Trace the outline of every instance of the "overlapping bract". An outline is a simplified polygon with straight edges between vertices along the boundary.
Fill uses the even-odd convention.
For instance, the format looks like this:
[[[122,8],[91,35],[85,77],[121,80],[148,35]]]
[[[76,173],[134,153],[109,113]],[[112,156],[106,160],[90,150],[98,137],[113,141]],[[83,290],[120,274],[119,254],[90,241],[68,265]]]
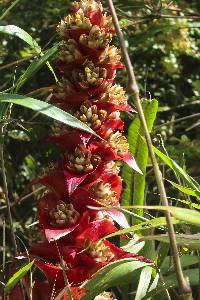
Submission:
[[[124,161],[136,171],[140,172],[134,159],[129,151],[129,146],[123,132],[123,122],[120,117],[120,111],[132,111],[131,107],[127,104],[127,100],[123,88],[113,83],[116,75],[116,69],[125,67],[120,60],[120,51],[114,46],[110,44],[114,32],[111,17],[104,13],[101,4],[92,0],[83,0],[74,4],[74,10],[72,15],[68,15],[58,26],[58,32],[62,40],[58,59],[56,65],[62,77],[54,89],[49,101],[55,105],[69,112],[92,128],[101,138],[62,126],[57,126],[54,134],[46,139],[47,142],[52,142],[58,145],[61,154],[60,167],[49,170],[44,176],[39,178],[38,182],[46,186],[48,190],[44,193],[39,202],[38,210],[40,231],[44,233],[45,241],[32,246],[30,253],[37,258],[36,265],[44,272],[50,283],[58,291],[65,286],[63,275],[63,266],[70,284],[75,287],[91,277],[97,270],[113,261],[124,258],[131,257],[144,261],[149,261],[142,257],[126,252],[107,241],[98,240],[106,235],[118,230],[113,223],[116,222],[123,227],[129,226],[123,214],[118,210],[122,186],[119,170],[120,162]],[[106,210],[98,209],[105,207],[110,207]]]

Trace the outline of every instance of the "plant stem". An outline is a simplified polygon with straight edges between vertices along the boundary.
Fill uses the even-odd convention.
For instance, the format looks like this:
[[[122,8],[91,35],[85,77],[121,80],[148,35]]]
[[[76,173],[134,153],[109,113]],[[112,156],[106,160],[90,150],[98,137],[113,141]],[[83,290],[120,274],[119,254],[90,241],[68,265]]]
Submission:
[[[125,43],[124,37],[120,27],[117,15],[112,0],[108,0],[109,5],[113,21],[120,45],[124,61],[127,68],[128,74],[128,90],[132,96],[132,99],[137,109],[140,120],[144,130],[145,136],[149,151],[154,171],[158,189],[163,206],[169,206],[169,205],[164,185],[162,174],[159,168],[153,149],[151,138],[147,125],[142,107],[140,100],[139,94],[139,90],[134,71]],[[192,299],[192,292],[190,286],[184,276],[178,252],[174,227],[172,222],[170,212],[165,212],[166,219],[168,227],[168,232],[174,263],[179,289],[179,292],[183,300],[184,299]]]
[[[0,131],[1,129],[0,144],[0,157],[1,169],[3,181],[4,190],[6,203],[8,215],[8,217],[11,233],[13,242],[13,246],[15,255],[17,255],[17,245],[14,230],[12,218],[11,211],[11,207],[9,198],[8,194],[8,190],[6,174],[5,166],[4,161],[4,133],[6,125],[4,124],[5,125],[1,125]]]

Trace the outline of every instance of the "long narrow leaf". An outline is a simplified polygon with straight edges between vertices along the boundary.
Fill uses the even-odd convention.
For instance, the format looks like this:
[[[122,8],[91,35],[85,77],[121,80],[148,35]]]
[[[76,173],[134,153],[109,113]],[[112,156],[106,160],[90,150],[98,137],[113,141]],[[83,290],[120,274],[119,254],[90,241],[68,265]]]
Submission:
[[[189,188],[187,188],[176,183],[170,180],[167,180],[171,185],[183,193],[187,194],[188,195],[193,196],[197,198],[199,198],[199,196],[200,196],[198,192]]]
[[[25,42],[37,53],[42,56],[44,55],[41,48],[35,39],[32,38],[31,35],[22,29],[14,25],[7,25],[5,26],[0,26],[0,32],[11,35],[11,36],[15,36],[19,38]],[[53,75],[55,79],[57,79],[53,69],[49,62],[47,60],[46,63],[48,67]],[[21,84],[20,87],[22,86]]]
[[[183,221],[189,224],[194,224],[192,225],[200,226],[200,212],[195,210],[188,209],[177,207],[171,206],[167,207],[161,206],[143,206],[143,208],[153,210],[160,210],[167,211],[171,213],[173,217],[181,221]],[[128,208],[134,208],[132,207],[139,208],[139,206],[138,206],[132,206]]]
[[[146,294],[150,283],[152,271],[152,268],[149,266],[146,267],[142,269],[144,270],[141,271],[140,278],[136,294],[135,299],[135,300],[139,300],[143,299],[143,298]]]
[[[200,250],[200,234],[187,235],[185,234],[177,234],[176,237],[176,241],[178,245],[185,247],[187,247],[192,250]],[[141,241],[152,240],[160,241],[161,242],[166,243],[170,243],[168,235],[164,234],[162,235],[155,235],[145,236],[141,238]]]
[[[172,159],[163,153],[158,149],[155,147],[154,146],[154,151],[159,158],[167,165],[168,165],[173,172],[185,181],[190,188],[195,190],[199,192],[200,194],[200,187],[198,183],[190,176],[188,175],[186,171],[185,171]]]
[[[164,217],[160,217],[144,222],[143,222],[134,226],[130,226],[130,227],[125,229],[119,230],[118,231],[108,235],[102,238],[103,239],[109,238],[115,236],[123,234],[125,234],[133,232],[140,231],[148,229],[153,228],[164,226],[166,226],[166,218]],[[172,220],[173,224],[177,224],[180,223],[180,222],[172,218]],[[137,205],[136,209],[138,207]]]
[[[54,106],[43,101],[42,101],[32,98],[20,95],[12,94],[0,93],[0,102],[4,103],[4,102],[16,104],[39,112],[58,121],[59,121],[74,128],[78,128],[79,129],[90,133],[96,135],[96,133],[89,127],[70,114]]]
[[[0,21],[2,21],[9,13],[12,9],[13,8],[17,5],[20,0],[15,0],[3,13],[0,17]]]
[[[124,259],[111,263],[98,271],[92,278],[83,285],[83,287],[87,289],[88,293],[81,299],[84,300],[92,300],[97,295],[111,287],[115,286],[119,284],[126,284],[131,282],[132,280],[132,276],[136,270],[144,267],[148,265],[147,264],[143,262],[132,259]]]
[[[7,295],[15,286],[27,273],[31,268],[34,262],[35,261],[33,261],[29,263],[23,267],[18,270],[8,281],[5,286],[4,290]]]
[[[126,184],[124,190],[122,198],[122,205],[134,204],[139,205],[143,205],[144,203],[145,181],[146,169],[148,158],[148,148],[144,140],[144,132],[142,127],[138,116],[136,116],[129,127],[128,134],[128,140],[130,147],[130,149],[134,156],[143,174],[144,175],[134,173],[129,167],[125,166],[123,167],[122,176]],[[142,104],[144,113],[146,118],[149,132],[151,132],[158,108],[158,101],[154,99],[153,101],[144,100]],[[142,209],[136,212],[142,216]]]
[[[34,74],[40,70],[47,62],[48,61],[52,59],[58,51],[58,43],[51,48],[43,55],[40,57],[35,59],[29,66],[23,74],[17,81],[15,85],[15,91],[18,91],[25,83],[27,81],[31,78],[32,78]]]
[[[140,128],[137,139],[137,147],[136,149],[135,158],[139,167],[143,173],[143,175],[138,174],[134,173],[134,179],[133,196],[132,203],[135,205],[143,205],[145,200],[144,198],[145,190],[145,182],[146,170],[148,159],[148,149],[147,145],[144,141],[143,143],[144,132],[143,128],[140,123]],[[158,108],[158,101],[154,99],[152,101],[144,100],[142,106],[143,104],[143,109],[147,124],[148,129],[150,133],[151,133],[156,116]],[[137,210],[137,214],[142,215],[143,215],[143,210]]]
[[[36,51],[37,53],[41,53],[41,48],[38,44],[36,40],[31,37],[27,32],[20,28],[14,25],[8,25],[4,26],[0,26],[0,32],[14,36],[16,36],[23,40],[24,41],[29,45],[30,45],[32,49]]]

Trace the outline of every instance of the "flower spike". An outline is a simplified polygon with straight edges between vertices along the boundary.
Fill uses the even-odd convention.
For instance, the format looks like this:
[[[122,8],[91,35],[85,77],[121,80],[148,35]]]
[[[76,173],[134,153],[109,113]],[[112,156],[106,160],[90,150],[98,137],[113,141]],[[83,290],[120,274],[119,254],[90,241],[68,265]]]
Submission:
[[[46,276],[51,287],[59,294],[65,287],[65,283],[63,275],[63,266],[74,296],[78,295],[77,300],[88,291],[80,290],[80,284],[89,279],[101,268],[117,260],[125,258],[131,258],[148,263],[152,262],[146,258],[132,253],[126,252],[108,241],[104,240],[104,237],[117,231],[115,223],[124,228],[129,226],[124,214],[120,210],[120,199],[122,188],[122,180],[119,174],[121,162],[125,162],[137,172],[141,173],[134,158],[130,152],[127,140],[123,133],[124,123],[120,116],[120,112],[133,111],[132,107],[127,104],[127,97],[123,88],[115,83],[116,70],[125,67],[122,63],[119,49],[110,43],[115,32],[112,23],[112,18],[104,12],[100,1],[90,0],[74,1],[73,13],[65,17],[56,28],[61,40],[56,66],[60,73],[60,79],[54,88],[49,102],[68,112],[93,129],[101,138],[59,124],[54,127],[53,134],[46,138],[46,142],[51,142],[57,145],[60,153],[57,167],[48,171],[37,182],[45,186],[46,190],[39,200],[38,211],[39,224],[38,229],[44,236],[43,241],[32,246],[30,253],[35,259],[35,264]],[[94,299],[113,299],[110,293],[105,292]],[[63,293],[63,300],[69,297]]]

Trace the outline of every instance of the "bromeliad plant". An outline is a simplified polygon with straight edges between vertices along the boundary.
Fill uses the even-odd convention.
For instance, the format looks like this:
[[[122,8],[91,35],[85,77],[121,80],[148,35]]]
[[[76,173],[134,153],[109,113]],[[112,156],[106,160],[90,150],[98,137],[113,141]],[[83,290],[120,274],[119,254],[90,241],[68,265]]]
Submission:
[[[47,142],[53,142],[59,147],[60,157],[56,167],[48,170],[45,174],[39,178],[38,183],[45,185],[47,190],[40,199],[38,208],[39,224],[39,229],[44,235],[43,241],[32,246],[30,252],[32,256],[36,257],[35,264],[47,276],[51,288],[57,293],[65,287],[67,279],[72,288],[78,287],[86,280],[90,279],[93,274],[101,268],[117,260],[125,258],[134,258],[141,261],[151,262],[147,259],[135,254],[126,252],[108,241],[101,239],[106,235],[117,231],[116,223],[124,228],[128,226],[125,216],[119,211],[122,181],[119,175],[121,161],[125,162],[136,171],[141,172],[129,150],[129,146],[123,132],[124,123],[120,117],[120,111],[131,111],[132,109],[127,103],[125,92],[122,87],[114,83],[117,69],[125,67],[120,60],[120,52],[114,45],[110,45],[112,37],[115,33],[112,23],[112,18],[103,12],[101,3],[93,0],[83,0],[74,4],[73,14],[66,16],[59,25],[57,30],[62,40],[58,58],[56,64],[61,74],[61,78],[50,97],[49,102],[70,113],[90,127],[96,132],[96,136],[77,130],[57,125],[52,135],[47,138]]]

